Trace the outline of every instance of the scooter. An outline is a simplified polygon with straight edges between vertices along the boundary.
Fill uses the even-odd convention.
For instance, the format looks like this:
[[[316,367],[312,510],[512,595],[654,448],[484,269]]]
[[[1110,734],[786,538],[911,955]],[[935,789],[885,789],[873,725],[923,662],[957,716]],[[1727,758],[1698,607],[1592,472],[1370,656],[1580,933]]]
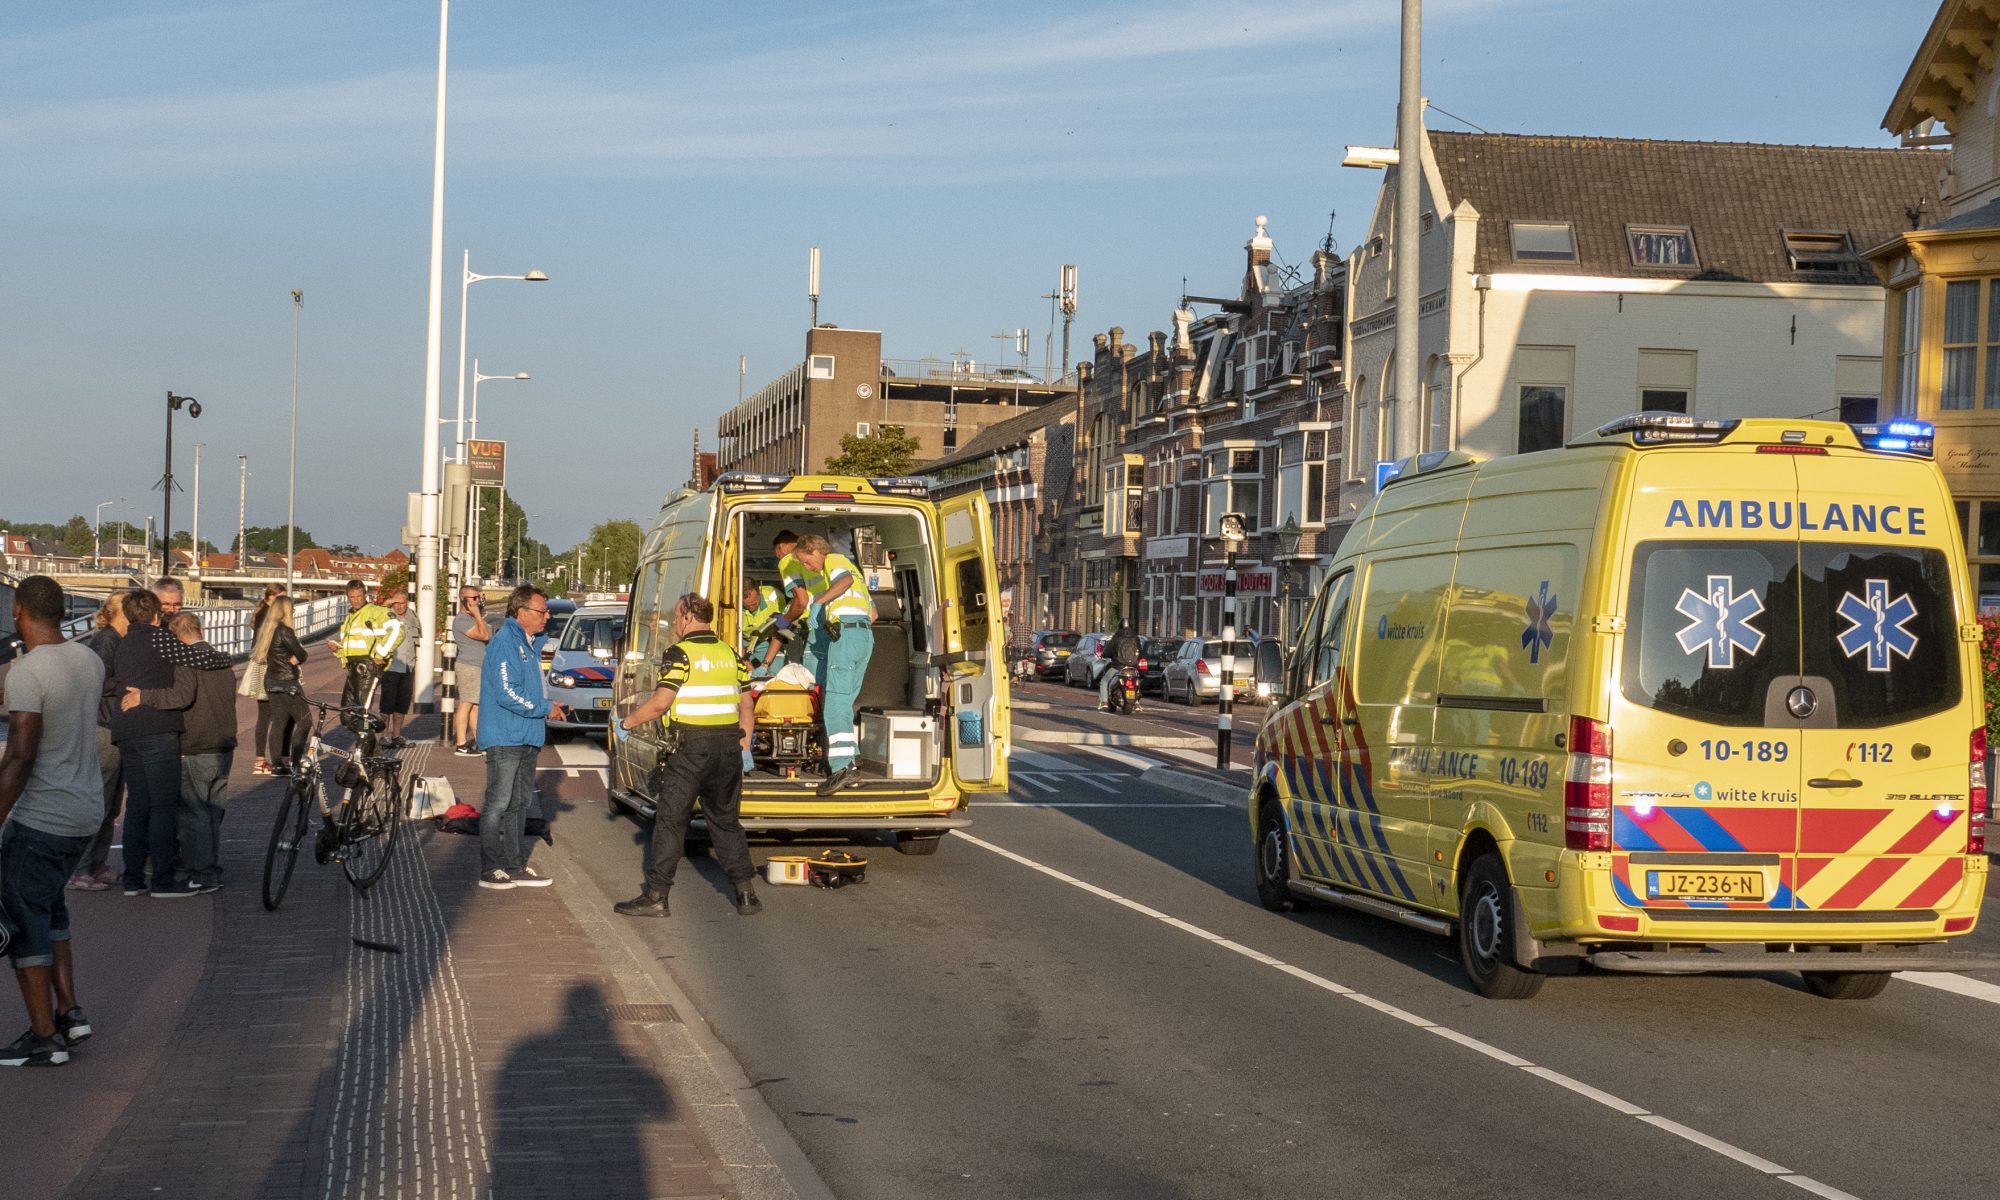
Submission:
[[[1136,666],[1117,667],[1118,677],[1110,692],[1110,711],[1129,715],[1139,712],[1139,703],[1141,679],[1140,668]]]

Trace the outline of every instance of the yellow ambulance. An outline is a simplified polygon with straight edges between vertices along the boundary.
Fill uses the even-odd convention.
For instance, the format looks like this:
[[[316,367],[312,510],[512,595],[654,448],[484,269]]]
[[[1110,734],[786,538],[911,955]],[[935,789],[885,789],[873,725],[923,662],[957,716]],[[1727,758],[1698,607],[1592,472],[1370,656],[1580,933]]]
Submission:
[[[1283,668],[1284,700],[1258,736],[1250,808],[1257,893],[1274,910],[1316,899],[1455,937],[1474,989],[1493,999],[1532,996],[1546,975],[1592,969],[1663,974],[1799,970],[1815,994],[1850,1000],[1879,994],[1892,971],[2000,967],[2000,960],[1944,953],[1940,944],[1973,931],[1987,882],[1985,718],[1976,621],[1960,528],[1922,421],[1861,425],[1643,414],[1617,420],[1559,449],[1481,463],[1454,451],[1405,460],[1347,535]]]
[[[745,586],[780,583],[772,542],[780,532],[822,534],[858,564],[873,608],[873,647],[857,700],[859,781],[823,797],[824,732],[801,693],[803,723],[758,730],[757,767],[743,779],[742,822],[751,831],[888,832],[904,854],[933,854],[946,830],[966,825],[969,795],[1006,791],[1010,716],[1002,624],[986,498],[978,492],[933,503],[924,479],[728,473],[704,491],[685,490],[669,497],[643,538],[609,704],[622,713],[654,691],[676,600],[695,592],[715,604],[717,634],[744,653],[752,647],[742,607]],[[612,799],[650,819],[654,811],[654,768],[661,755],[659,726],[628,733],[610,721],[608,785]]]

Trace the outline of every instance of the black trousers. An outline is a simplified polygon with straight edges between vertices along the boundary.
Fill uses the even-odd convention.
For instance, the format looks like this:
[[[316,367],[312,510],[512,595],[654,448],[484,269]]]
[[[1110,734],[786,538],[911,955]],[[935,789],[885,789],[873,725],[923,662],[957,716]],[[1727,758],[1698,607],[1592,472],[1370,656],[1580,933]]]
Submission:
[[[368,707],[372,701],[375,684],[382,671],[374,659],[365,657],[350,661],[347,665],[341,700],[342,707]],[[358,732],[364,727],[359,715],[347,715],[342,718],[342,723],[351,730]]]
[[[671,887],[684,851],[685,838],[696,799],[700,799],[714,855],[733,884],[751,880],[755,873],[740,816],[742,769],[738,730],[732,727],[722,733],[688,735],[679,750],[667,756],[656,776],[659,780],[646,875],[648,890],[662,895]]]

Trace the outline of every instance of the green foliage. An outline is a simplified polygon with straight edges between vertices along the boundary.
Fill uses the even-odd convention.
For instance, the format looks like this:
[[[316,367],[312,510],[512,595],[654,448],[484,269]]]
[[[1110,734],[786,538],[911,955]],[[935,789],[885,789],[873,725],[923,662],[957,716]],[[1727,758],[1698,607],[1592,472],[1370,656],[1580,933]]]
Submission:
[[[643,533],[641,526],[632,520],[615,519],[595,525],[587,539],[558,557],[557,565],[563,569],[563,585],[573,590],[619,590],[629,586],[635,574]]]
[[[920,447],[919,439],[907,435],[903,426],[883,424],[868,436],[844,435],[840,443],[840,453],[826,459],[825,470],[831,473],[867,477],[908,475],[914,472]]]
[[[248,552],[254,554],[284,554],[286,550],[286,526],[249,526],[243,532],[242,541],[248,544]],[[305,529],[296,529],[292,548],[299,550],[314,548],[319,545]],[[232,552],[241,554],[244,548],[232,539]]]
[[[363,555],[363,551],[358,544],[350,543],[338,543],[327,548],[331,554],[338,556],[347,556],[358,557]]]
[[[503,489],[491,487],[477,489],[479,520],[477,533],[479,574],[486,577],[525,578],[534,573],[538,563],[545,564],[556,556],[548,546],[531,536],[531,524],[524,509]],[[506,505],[504,528],[500,520],[502,502]]]
[[[90,521],[81,515],[75,515],[64,525],[61,535],[64,550],[70,554],[89,555],[93,550],[94,532]]]

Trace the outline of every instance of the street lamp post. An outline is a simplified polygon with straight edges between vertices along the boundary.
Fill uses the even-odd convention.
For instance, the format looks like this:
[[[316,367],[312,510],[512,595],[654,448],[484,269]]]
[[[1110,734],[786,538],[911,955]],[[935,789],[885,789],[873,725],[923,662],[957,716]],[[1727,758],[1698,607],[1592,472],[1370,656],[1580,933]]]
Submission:
[[[449,0],[439,0],[440,13],[427,307],[423,418],[421,426],[420,497],[415,605],[419,634],[413,681],[417,713],[428,714],[434,705],[438,652],[437,592],[440,550],[439,528],[441,471],[438,425],[440,415],[441,313]]]
[[[198,419],[203,411],[200,403],[193,398],[177,395],[169,390],[167,397],[165,448],[165,463],[161,485],[163,495],[161,572],[162,576],[169,574],[171,531],[171,499],[175,484],[172,469],[172,430],[174,413],[185,405],[190,419]]]
[[[199,530],[200,482],[201,452],[206,444],[198,442],[195,446],[190,547],[191,555],[191,567],[190,574],[196,578],[200,577]]]
[[[299,340],[303,293],[302,289],[293,289],[290,294],[294,304],[294,337],[292,361],[290,456],[288,483],[286,555],[286,592],[290,596],[294,585],[296,475],[296,457],[298,412]]]
[[[1225,552],[1225,586],[1223,610],[1222,657],[1219,686],[1217,729],[1217,768],[1223,770],[1230,768],[1233,715],[1234,661],[1236,638],[1236,602],[1237,588],[1236,557],[1246,537],[1244,516],[1238,512],[1221,515],[1219,525]]]
[[[480,383],[490,381],[525,381],[532,377],[526,372],[490,375],[480,373],[476,357],[473,361],[470,428],[469,437],[477,439],[478,389]],[[478,528],[480,507],[476,500],[477,486],[468,488],[468,493],[475,498],[471,504],[470,518],[466,524],[466,536],[470,546],[469,554],[465,555],[468,562],[467,572],[468,578],[477,578],[478,549],[481,532]],[[500,526],[495,533],[503,535],[506,495],[503,481],[499,499],[499,516]],[[463,430],[459,447],[460,462],[465,461]],[[496,559],[501,558],[499,537],[496,536]]]
[[[1289,595],[1293,566],[1304,531],[1298,526],[1295,516],[1288,515],[1286,522],[1279,532],[1278,553],[1281,560],[1281,579],[1278,618],[1278,632],[1281,644],[1294,644],[1297,640],[1291,636],[1289,604]]]
[[[121,497],[116,500],[103,502],[96,507],[93,525],[93,563],[100,571],[102,567],[101,552],[101,521],[103,508],[123,503],[125,498]]]
[[[546,282],[549,277],[541,270],[532,270],[520,275],[480,275],[469,270],[469,249],[463,252],[457,403],[456,462],[466,462],[466,363],[469,287],[476,282],[494,280],[512,280],[532,282]],[[472,436],[476,437],[476,384],[475,380]],[[474,370],[476,375],[477,367],[475,359]]]

